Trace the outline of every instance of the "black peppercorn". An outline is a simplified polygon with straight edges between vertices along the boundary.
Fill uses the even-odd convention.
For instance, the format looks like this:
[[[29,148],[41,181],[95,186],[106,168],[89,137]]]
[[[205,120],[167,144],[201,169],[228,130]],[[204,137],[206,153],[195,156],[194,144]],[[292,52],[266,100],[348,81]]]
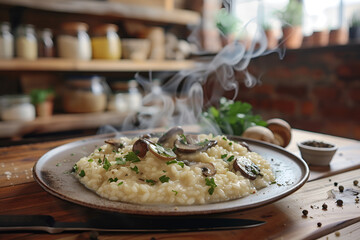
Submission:
[[[344,187],[341,185],[338,187],[340,192],[343,192],[344,191]]]
[[[354,180],[353,182],[354,186],[357,186],[358,184],[358,180]]]
[[[334,182],[334,183],[335,188],[338,184],[337,182]]]
[[[338,206],[343,206],[343,201],[340,199],[339,198],[336,202]]]
[[[324,210],[327,210],[327,206],[328,207],[326,203],[325,202],[322,206],[323,211]]]
[[[322,225],[321,221],[320,223],[319,221],[317,224],[318,227],[321,227]]]
[[[308,214],[308,210],[303,210],[302,213],[304,217],[305,215],[305,218]]]

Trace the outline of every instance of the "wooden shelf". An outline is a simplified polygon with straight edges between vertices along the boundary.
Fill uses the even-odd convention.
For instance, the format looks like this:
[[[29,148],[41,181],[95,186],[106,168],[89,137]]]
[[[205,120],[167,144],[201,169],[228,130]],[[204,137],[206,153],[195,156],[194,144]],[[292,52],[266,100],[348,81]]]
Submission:
[[[193,68],[195,65],[195,61],[190,60],[178,61],[174,60],[158,61],[142,61],[120,60],[116,61],[110,60],[101,60],[81,61],[56,58],[44,58],[32,61],[20,59],[4,60],[0,60],[0,71],[76,71],[99,72],[125,72],[148,71],[176,71]]]
[[[50,133],[57,132],[74,130],[91,129],[97,128],[104,125],[108,125],[119,126],[124,120],[128,113],[108,112],[102,112],[100,113],[70,114],[64,114],[54,115],[50,117],[46,118],[37,118],[33,121],[27,122],[18,122],[14,121],[8,122],[5,121],[1,122],[0,120],[0,138],[12,138],[21,137],[27,134],[36,133],[36,134],[43,133]]]
[[[44,1],[34,0],[0,0],[0,3],[8,5],[20,6],[25,7],[49,11],[58,12],[70,13],[87,14],[101,16],[106,16],[130,19],[139,20],[150,21],[169,24],[179,24],[184,25],[193,24],[191,25],[199,24],[201,18],[199,13],[193,11],[180,9],[167,10],[162,8],[144,6],[132,5],[130,0],[127,4],[115,2],[99,1],[69,0],[48,0]]]

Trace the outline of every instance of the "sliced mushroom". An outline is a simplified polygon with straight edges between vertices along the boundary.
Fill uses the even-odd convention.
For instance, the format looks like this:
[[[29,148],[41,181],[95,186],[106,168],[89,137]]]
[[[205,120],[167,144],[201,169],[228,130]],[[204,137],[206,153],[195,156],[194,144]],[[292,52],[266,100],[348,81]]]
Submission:
[[[177,158],[177,156],[172,150],[172,149],[164,147],[162,145],[155,143],[153,143],[147,140],[146,142],[148,143],[148,149],[157,157],[161,159],[168,160],[172,160]]]
[[[138,156],[140,157],[144,157],[146,154],[148,150],[148,145],[147,141],[141,138],[137,140],[133,145],[132,151]]]
[[[166,145],[166,144],[171,147],[172,147],[174,143],[178,136],[184,134],[184,130],[179,126],[177,126],[170,129],[159,138],[157,143],[161,144],[162,145]]]
[[[211,163],[207,163],[199,162],[184,160],[184,164],[191,167],[198,167],[202,170],[202,174],[207,177],[210,176],[214,176],[216,174],[216,170],[215,166]]]
[[[175,142],[175,146],[178,152],[185,153],[193,153],[199,151],[205,151],[210,148],[216,145],[218,141],[214,140],[206,140],[202,142],[194,143],[190,143],[180,140],[182,139],[177,139]]]
[[[202,174],[207,177],[212,176],[214,176],[216,174],[216,170],[215,166],[211,163],[205,163],[199,162],[193,165],[194,166],[198,167],[202,170]]]
[[[112,145],[114,148],[119,149],[117,148],[122,148],[124,147],[124,143],[119,139],[108,139],[104,141],[106,142],[105,143]]]
[[[255,180],[258,175],[260,175],[261,177],[260,169],[258,166],[249,159],[248,158],[241,156],[243,157],[238,157],[234,160],[233,165],[234,170],[236,171],[240,171],[241,174],[245,177],[251,180]]]

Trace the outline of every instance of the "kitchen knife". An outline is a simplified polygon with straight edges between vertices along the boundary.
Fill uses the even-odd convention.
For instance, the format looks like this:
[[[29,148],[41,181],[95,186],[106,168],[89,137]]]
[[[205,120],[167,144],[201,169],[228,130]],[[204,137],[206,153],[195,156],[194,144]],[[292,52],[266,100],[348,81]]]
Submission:
[[[46,215],[0,215],[0,231],[45,231],[49,233],[58,233],[66,231],[99,231],[134,232],[156,232],[179,231],[202,231],[238,229],[259,226],[265,223],[264,221],[246,219],[201,217],[146,217],[130,216],[126,215],[122,216],[113,216],[106,218],[92,218],[85,222],[57,222],[52,216]]]

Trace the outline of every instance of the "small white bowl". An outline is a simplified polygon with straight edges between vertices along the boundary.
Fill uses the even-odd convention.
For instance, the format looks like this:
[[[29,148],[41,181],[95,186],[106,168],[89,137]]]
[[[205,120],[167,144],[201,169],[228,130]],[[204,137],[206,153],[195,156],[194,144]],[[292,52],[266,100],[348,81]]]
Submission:
[[[304,160],[310,165],[324,166],[328,166],[330,163],[334,155],[338,148],[333,144],[321,141],[310,140],[308,141],[301,142],[297,144],[300,150],[301,155]],[[327,145],[327,147],[323,146],[311,146],[306,143],[313,142],[314,142]]]

